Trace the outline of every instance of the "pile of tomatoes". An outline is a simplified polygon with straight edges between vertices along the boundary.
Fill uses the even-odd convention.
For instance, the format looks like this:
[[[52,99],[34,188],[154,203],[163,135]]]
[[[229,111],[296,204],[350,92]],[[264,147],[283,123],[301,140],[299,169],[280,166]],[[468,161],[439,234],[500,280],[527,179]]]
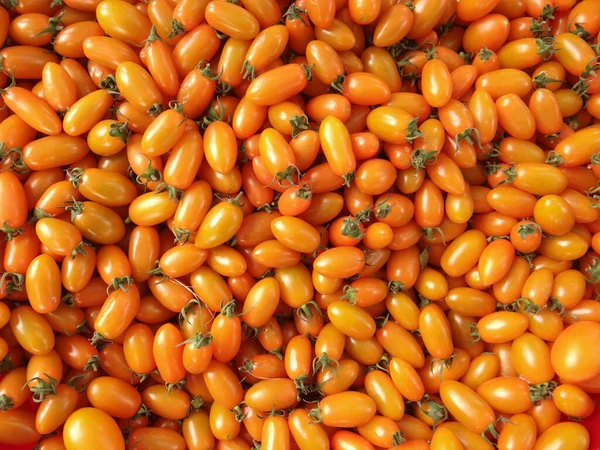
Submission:
[[[0,444],[47,450],[376,450],[586,450],[591,438],[581,422],[595,411],[591,394],[600,393],[600,22],[600,0],[148,0],[0,0]]]

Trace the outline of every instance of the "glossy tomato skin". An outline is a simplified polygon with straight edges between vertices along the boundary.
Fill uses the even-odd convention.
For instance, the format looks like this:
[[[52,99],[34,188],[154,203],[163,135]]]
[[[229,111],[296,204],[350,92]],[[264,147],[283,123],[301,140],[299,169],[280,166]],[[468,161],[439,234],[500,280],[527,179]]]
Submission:
[[[448,67],[443,61],[437,59],[429,61],[423,68],[422,75],[422,87],[424,96],[428,103],[435,107],[443,107],[450,101],[452,94],[452,81]]]
[[[582,347],[582,339],[584,335],[590,337],[595,335],[598,330],[595,323],[591,322],[580,322],[566,328],[559,336],[552,347],[551,354],[552,366],[560,377],[566,382],[577,382],[592,378],[597,375],[600,371],[597,367],[597,359],[586,354],[590,347]]]
[[[0,173],[0,195],[9,201],[4,201],[0,209],[0,221],[2,227],[13,228],[17,229],[23,226],[26,220],[24,208],[27,208],[27,202],[24,189],[14,172],[6,171]]]
[[[76,448],[79,446],[84,445],[91,440],[101,440],[108,449],[124,449],[124,440],[120,430],[116,422],[106,413],[98,409],[86,407],[88,408],[82,408],[73,413],[66,421],[63,434],[66,448]]]
[[[41,434],[36,430],[35,423],[35,413],[24,408],[16,408],[3,413],[0,422],[0,428],[2,431],[2,442],[8,445],[32,445],[40,440]]]
[[[549,446],[553,446],[556,448],[571,448],[576,450],[589,448],[590,439],[588,431],[580,424],[569,422],[564,422],[555,425],[549,428],[539,436],[534,447],[534,450],[540,450]]]
[[[42,356],[51,352],[54,345],[55,340],[50,326],[44,318],[30,307],[23,306],[15,309],[11,312],[10,327],[18,342],[28,351],[33,354]]]
[[[441,397],[449,411],[455,416],[460,423],[473,432],[479,433],[486,429],[495,419],[495,414],[489,404],[482,398],[468,387],[456,381],[442,381],[440,388],[440,393]],[[478,414],[471,414],[476,412]]]
[[[357,392],[349,391],[331,395],[325,398],[320,405],[321,414],[323,418],[323,423],[328,426],[346,427],[353,426],[358,426],[366,424],[375,414],[376,410],[375,402],[368,395]],[[347,408],[348,402],[354,402],[361,405],[360,414],[348,414],[349,412]]]
[[[142,398],[139,392],[130,384],[117,378],[111,377],[98,377],[91,381],[88,387],[87,394],[88,398],[93,406],[110,414],[111,416],[125,419],[133,416],[141,405]],[[130,411],[134,411],[132,415]]]

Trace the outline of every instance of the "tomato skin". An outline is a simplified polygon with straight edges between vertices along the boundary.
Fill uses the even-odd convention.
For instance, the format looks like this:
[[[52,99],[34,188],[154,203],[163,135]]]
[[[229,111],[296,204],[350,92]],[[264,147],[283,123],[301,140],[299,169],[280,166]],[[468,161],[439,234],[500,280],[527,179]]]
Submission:
[[[469,269],[475,265],[484,250],[486,246],[486,239],[484,234],[478,230],[469,230],[453,241],[442,255],[441,266],[444,271],[449,275],[455,277],[463,275],[467,273]]]
[[[574,231],[571,231],[560,236],[554,236],[542,239],[539,251],[541,254],[559,261],[573,261],[584,256],[588,248],[588,242],[579,234]]]
[[[385,324],[384,327],[379,329],[376,334],[377,341],[391,356],[400,358],[404,360],[414,367],[419,368],[423,367],[424,363],[424,352],[417,340],[406,330],[396,323],[391,321]]]
[[[27,382],[28,381],[25,366],[11,370],[0,382],[0,395],[4,399],[2,411],[4,412],[8,410],[15,410],[25,403],[29,398],[30,393],[26,390],[22,389]],[[7,398],[9,398],[12,405],[8,404]]]
[[[137,64],[132,62],[127,61],[120,64],[116,69],[115,76],[117,84],[121,93],[126,100],[144,111],[149,109],[156,104],[162,103],[162,95],[158,87],[149,73],[144,68]],[[103,0],[105,2],[112,0]]]
[[[321,415],[324,425],[338,427],[351,427],[364,425],[375,415],[376,409],[375,402],[368,396],[359,392],[348,391],[326,396],[320,404]],[[348,410],[347,406],[352,403],[360,406],[357,414]]]
[[[10,22],[10,17],[8,11],[4,8],[3,7],[0,11],[0,23],[2,26],[2,31],[0,35],[0,45],[4,46],[4,44],[8,35],[9,26]]]
[[[4,171],[0,173],[0,196],[5,199],[0,207],[0,226],[9,228],[22,228],[26,221],[26,215],[27,201],[24,189],[15,173],[11,171]]]
[[[88,386],[87,393],[88,398],[93,406],[108,413],[114,417],[125,419],[133,416],[141,406],[142,398],[139,392],[130,384],[117,378],[101,376],[92,380]]]
[[[131,322],[139,311],[140,296],[139,291],[136,285],[131,285],[127,291],[120,289],[111,292],[99,313],[96,319],[95,326],[97,332],[108,339],[113,339],[125,332]]]
[[[249,100],[257,105],[268,106],[282,102],[299,93],[305,88],[308,83],[304,67],[298,64],[290,64],[272,69],[260,75],[252,81],[246,92]]]
[[[395,4],[386,9],[378,18],[373,38],[373,43],[378,47],[386,47],[394,44],[404,38],[410,30],[413,23],[413,15],[409,8],[401,4]]]
[[[454,348],[452,340],[450,325],[443,312],[437,305],[431,304],[422,309],[419,318],[419,328],[422,332],[423,340],[426,348],[430,354],[437,358],[444,359],[450,357]]]
[[[448,421],[441,424],[439,427],[448,429],[457,437],[466,448],[475,448],[485,450],[491,450],[495,447],[486,441],[477,433],[475,433],[460,423]]]
[[[514,93],[520,97],[523,97],[529,93],[532,87],[532,82],[530,77],[526,72],[516,69],[506,68],[497,70],[481,75],[477,80],[475,85],[476,89],[482,89],[488,92],[493,97],[494,101],[506,94]]]
[[[526,316],[519,313],[506,311],[499,311],[488,315],[479,320],[477,326],[482,339],[486,342],[496,344],[508,342],[518,337],[527,329],[529,322]]]
[[[138,193],[134,183],[125,176],[115,172],[109,172],[104,170],[93,168],[89,168],[84,170],[80,177],[77,178],[75,182],[79,191],[85,198],[108,207],[116,207],[129,205],[137,196]]]
[[[578,75],[585,71],[586,66],[595,56],[593,51],[589,45],[581,38],[571,33],[561,33],[556,36],[556,39],[557,50],[555,56],[558,62],[562,64],[569,73],[574,75]]]
[[[288,423],[291,434],[301,450],[309,450],[312,446],[316,445],[324,450],[328,450],[330,447],[329,437],[321,425],[317,424],[316,426],[311,420],[307,410],[301,409],[295,409],[288,417]]]
[[[252,386],[245,394],[245,401],[248,406],[254,410],[263,412],[275,409],[283,409],[295,406],[296,402],[295,386],[293,381],[287,378],[273,378],[275,379],[262,380]]]
[[[95,408],[86,407],[79,409],[69,416],[65,424],[63,435],[66,448],[76,448],[82,445],[87,445],[86,442],[102,439],[103,444],[107,449],[114,450],[125,448],[124,440],[120,430],[117,424],[107,413]]]
[[[589,338],[593,338],[600,330],[596,323],[583,321],[576,323],[568,327],[559,335],[551,349],[551,357],[552,365],[557,374],[563,382],[581,382],[592,378],[597,375],[600,371],[597,359],[588,353],[588,347],[583,347],[583,340]]]
[[[425,393],[423,383],[419,378],[417,371],[407,362],[399,358],[393,358],[390,362],[390,375],[395,386],[403,397],[411,401],[419,401]]]
[[[51,62],[58,64],[60,59],[54,53],[45,52],[43,48],[29,45],[18,45],[11,47],[6,47],[0,51],[0,55],[7,67],[6,71],[13,74],[17,79],[41,79],[44,67],[46,63]]]
[[[250,12],[235,4],[223,4],[217,1],[212,1],[207,6],[205,12],[205,19],[209,25],[221,32],[236,39],[245,40],[254,39],[259,33],[260,26],[257,20]]]
[[[154,339],[153,350],[153,354],[159,373],[166,383],[177,383],[185,376],[186,371],[182,361],[184,347],[178,346],[183,340],[182,335],[174,325],[170,324],[164,324],[157,331]]]
[[[156,368],[156,363],[152,354],[152,349],[154,337],[154,333],[149,326],[143,323],[137,323],[129,326],[124,335],[123,349],[127,363],[135,373],[148,373]]]
[[[47,63],[44,67],[42,77],[44,99],[56,110],[64,110],[72,105],[78,99],[77,94],[76,85],[66,71],[59,64],[51,63]],[[62,85],[62,88],[58,89],[57,85]]]
[[[208,367],[203,373],[203,377],[210,393],[213,397],[215,401],[228,408],[232,408],[240,403],[243,399],[243,392],[235,373],[226,365],[215,360],[212,360]]]
[[[204,138],[204,155],[208,164],[217,172],[226,174],[232,170],[235,164],[237,155],[237,144],[233,130],[228,124],[218,121],[209,125],[205,131]]]
[[[583,425],[572,422],[562,422],[549,428],[538,437],[533,450],[541,450],[547,448],[565,449],[582,450],[589,448],[590,440],[589,433]]]
[[[46,355],[51,352],[54,345],[54,335],[50,326],[42,315],[34,311],[31,307],[25,306],[21,306],[11,311],[10,327],[20,345],[26,350],[34,355]]]
[[[348,99],[352,104],[371,106],[369,105],[383,104],[387,103],[391,97],[391,91],[389,86],[385,80],[376,74],[365,72],[355,72],[349,74],[346,78],[342,91],[342,95]]]
[[[208,249],[213,248],[226,242],[238,231],[241,226],[243,218],[243,213],[240,207],[233,203],[227,201],[215,205],[206,215],[202,221],[196,235],[195,244],[197,248]]]
[[[434,59],[427,62],[423,68],[422,73],[422,86],[423,94],[426,100],[431,106],[439,108],[444,106],[451,100],[452,92],[452,79],[447,65],[442,61],[438,59]]]
[[[396,387],[389,375],[378,371],[372,371],[367,374],[365,378],[365,388],[367,393],[375,402],[378,412],[384,416],[396,421],[400,420],[404,414],[404,405],[403,396]],[[396,404],[394,401],[400,401]]]
[[[528,162],[517,164],[516,171],[516,175],[513,181],[514,186],[522,190],[531,194],[541,196],[551,194],[558,194],[567,187],[568,181],[565,174],[555,167],[540,163]],[[552,183],[551,185],[546,183]]]
[[[346,178],[356,170],[356,159],[352,150],[352,145],[349,134],[345,126],[341,120],[333,116],[329,116],[322,121],[319,130],[321,147],[332,169],[335,174]]]
[[[375,323],[372,317],[363,309],[343,301],[333,301],[327,308],[327,314],[332,323],[341,331],[346,335],[358,339],[367,339],[371,337],[375,334]]]
[[[175,67],[180,77],[183,78],[191,72],[201,60],[210,60],[216,53],[219,48],[220,42],[215,29],[206,23],[201,23],[189,31],[176,45],[172,54]]]
[[[140,450],[148,450],[155,447],[162,448],[169,448],[175,450],[183,450],[187,448],[185,439],[179,432],[179,430],[175,430],[157,427],[153,426],[154,427],[142,427],[132,430],[130,436],[137,442],[136,446]]]
[[[476,433],[482,433],[495,419],[495,414],[491,407],[476,393],[465,385],[456,381],[443,381],[440,386],[440,395],[449,412],[463,425],[468,429]]]
[[[150,28],[151,24],[147,17],[137,10],[134,5],[121,0],[104,0],[97,5],[96,13],[99,24],[106,32],[111,37],[124,41],[132,41],[137,44],[141,44],[146,39],[150,33]]]
[[[581,129],[559,142],[555,149],[556,153],[562,157],[562,164],[566,167],[573,167],[589,163],[591,157],[595,150],[594,148],[600,140],[600,127],[594,126]]]
[[[47,434],[53,432],[63,424],[71,413],[76,409],[79,398],[79,393],[72,387],[66,384],[60,384],[56,387],[57,395],[51,395],[45,398],[41,403],[36,415],[36,430],[42,434]]]
[[[169,196],[168,192],[154,193],[156,192],[149,192],[136,198],[129,206],[129,216],[132,222],[140,226],[153,226],[165,221],[174,215],[177,208],[175,203]]]
[[[166,419],[175,420],[180,420],[186,417],[191,402],[190,395],[185,391],[175,388],[169,391],[165,385],[153,385],[142,391],[142,400],[145,405],[154,410],[156,414]]]
[[[515,414],[522,413],[529,409],[532,405],[529,392],[529,384],[525,381],[516,377],[507,377],[505,376],[486,381],[479,386],[476,392],[496,411],[506,414]]]
[[[444,13],[448,2],[444,1],[437,3],[430,0],[419,0],[414,3],[413,16],[413,24],[407,35],[408,39],[417,39],[422,38],[428,34],[437,24]]]
[[[479,260],[478,267],[482,283],[485,285],[492,285],[500,281],[507,274],[514,259],[515,254],[515,250],[512,244],[507,240],[502,239],[494,241],[487,246],[482,253]]]
[[[459,450],[463,448],[462,444],[458,437],[447,428],[438,428],[434,433],[430,443],[431,450]]]
[[[432,164],[427,166],[426,170],[429,177],[437,187],[451,195],[460,196],[464,195],[466,191],[466,183],[458,165],[450,158],[444,154],[441,153],[437,155],[437,160]]]
[[[355,247],[342,246],[329,249],[319,255],[315,260],[313,264],[313,268],[322,275],[332,278],[345,278],[359,273],[365,265],[364,254],[361,250]]]
[[[41,434],[36,430],[35,423],[35,413],[24,408],[17,408],[4,412],[0,417],[0,430],[2,433],[2,443],[9,445],[32,445],[40,440]]]
[[[51,136],[58,135],[62,130],[62,123],[55,110],[44,100],[27,90],[17,86],[7,89],[3,97],[4,104],[32,128],[44,134]],[[40,72],[40,79],[42,74]]]
[[[259,145],[260,156],[268,173],[273,177],[277,177],[279,172],[283,172],[291,166],[295,165],[295,156],[290,146],[286,141],[283,135],[273,128],[267,128],[261,132],[260,136]]]
[[[500,433],[500,436],[498,440],[498,448],[502,450],[532,449],[536,440],[536,424],[533,418],[526,414],[517,414],[510,417],[510,422],[506,424]]]
[[[179,112],[171,109],[161,113],[144,132],[141,143],[141,150],[143,154],[150,156],[159,156],[169,151],[183,135],[186,129],[184,125],[185,121],[185,116]]]
[[[509,34],[509,22],[507,18],[500,14],[489,14],[474,21],[469,24],[466,29],[462,41],[463,48],[469,52],[475,52],[479,50],[484,46],[488,49],[494,52],[498,52],[506,40]]]
[[[485,382],[495,378],[498,375],[500,363],[498,357],[492,353],[490,354],[482,354],[474,358],[466,372],[460,380],[464,384],[473,390],[476,391],[479,386]]]
[[[81,212],[73,219],[73,223],[81,233],[83,237],[95,243],[107,245],[119,243],[125,236],[126,232],[125,225],[119,215],[113,210],[103,205],[92,202],[83,202],[81,205]]]
[[[582,389],[576,385],[572,384],[562,384],[557,387],[553,393],[553,399],[558,409],[563,413],[571,417],[585,418],[592,414],[594,410],[594,404],[590,396]]]
[[[406,130],[412,118],[411,114],[399,108],[390,106],[381,106],[372,110],[367,117],[367,128],[381,140],[393,144],[402,144],[406,142],[407,131]]]
[[[47,255],[43,254],[38,256],[32,261],[27,269],[26,278],[26,291],[31,305],[34,310],[42,315],[56,310],[60,303],[61,293],[60,270],[54,259]]]
[[[532,384],[536,384],[549,381],[554,378],[555,373],[550,361],[550,350],[544,341],[538,337],[530,333],[525,333],[514,340],[511,351],[511,359],[513,364],[519,375]]]
[[[487,193],[487,201],[491,207],[497,211],[510,216],[521,219],[533,216],[537,199],[533,195],[510,186],[502,185],[503,186],[498,186]],[[511,202],[512,208],[507,207],[507,201]]]
[[[496,107],[498,114],[499,124],[512,136],[516,138],[526,140],[531,138],[534,134],[536,130],[535,123],[535,118],[533,114],[517,94],[506,94],[496,100]]]

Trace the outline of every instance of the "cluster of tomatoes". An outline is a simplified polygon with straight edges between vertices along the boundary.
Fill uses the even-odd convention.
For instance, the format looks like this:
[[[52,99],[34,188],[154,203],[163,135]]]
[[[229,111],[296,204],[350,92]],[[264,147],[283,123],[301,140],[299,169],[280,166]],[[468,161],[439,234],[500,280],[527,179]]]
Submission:
[[[2,0],[0,8],[0,373],[0,444],[35,445],[38,450],[329,450],[586,450],[591,438],[580,421],[595,411],[591,394],[600,392],[600,107],[600,0],[267,0]]]

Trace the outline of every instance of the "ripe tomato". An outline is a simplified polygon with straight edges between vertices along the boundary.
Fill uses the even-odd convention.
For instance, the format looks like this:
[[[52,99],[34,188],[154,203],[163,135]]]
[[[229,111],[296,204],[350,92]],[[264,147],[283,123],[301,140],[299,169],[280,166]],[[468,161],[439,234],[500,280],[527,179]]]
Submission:
[[[477,433],[481,433],[491,424],[495,421],[495,414],[489,404],[481,397],[467,386],[457,381],[443,381],[440,386],[440,395],[449,412],[463,425],[469,430]]]
[[[272,69],[260,75],[255,79],[251,83],[248,87],[246,94],[249,100],[258,105],[268,106],[282,102],[299,93],[307,86],[310,76],[310,70],[306,67],[299,64],[290,64]]]
[[[183,347],[178,345],[183,341],[180,331],[173,324],[165,324],[159,328],[155,335],[153,347],[153,355],[156,362],[159,373],[165,382],[170,383],[177,383],[185,376],[186,372],[183,362]]]
[[[101,440],[108,449],[115,450],[125,448],[124,439],[116,422],[105,412],[99,409],[89,407],[85,407],[77,410],[71,414],[65,423],[63,434],[66,448],[77,448],[78,446],[87,445],[86,442]]]
[[[33,445],[40,440],[41,434],[36,430],[35,423],[35,413],[24,408],[15,408],[2,414],[0,421],[0,429],[2,432],[2,442],[8,445],[22,446]],[[120,430],[117,430],[120,437]]]
[[[580,424],[572,422],[563,422],[552,426],[545,431],[539,436],[533,449],[536,450],[540,450],[552,446],[560,448],[560,446],[571,448],[574,450],[582,450],[589,447],[590,440],[588,431]]]
[[[356,168],[356,159],[352,149],[352,144],[350,139],[350,135],[342,121],[335,117],[329,116],[322,121],[319,130],[321,147],[332,169],[335,174],[342,177],[347,181],[354,176],[354,172]]]
[[[452,79],[447,65],[442,60],[434,59],[427,62],[423,68],[422,73],[422,86],[423,94],[426,100],[431,106],[439,108],[444,106],[451,100],[452,92]]]
[[[32,309],[41,314],[46,314],[55,310],[59,306],[61,298],[61,281],[60,270],[56,262],[48,255],[42,254],[33,259],[27,269],[26,278],[26,289]]]
[[[235,39],[245,40],[254,39],[259,33],[260,26],[256,18],[248,11],[237,5],[212,1],[206,6],[205,15],[205,19],[207,23],[220,32]]]
[[[191,403],[191,398],[187,392],[176,388],[170,390],[163,384],[151,386],[142,391],[142,399],[143,403],[154,411],[163,418],[173,420],[180,420],[186,417]]]
[[[559,335],[551,349],[551,357],[552,365],[554,369],[564,382],[578,382],[593,378],[600,371],[597,367],[597,359],[588,354],[589,347],[582,345],[583,340],[583,336],[590,337],[594,336],[598,331],[595,323],[583,321],[572,325],[568,327]]]
[[[325,426],[346,427],[360,426],[365,424],[371,420],[375,414],[376,410],[375,402],[368,396],[359,392],[348,391],[328,396],[319,404],[318,412]],[[353,411],[347,408],[349,402],[360,405],[359,409]]]
[[[500,437],[498,439],[498,448],[504,449],[519,448],[533,448],[536,440],[536,424],[533,418],[526,414],[517,414],[510,417],[510,422],[506,424],[500,433]]]
[[[92,380],[88,386],[87,393],[88,398],[93,406],[109,414],[114,417],[126,419],[135,415],[141,406],[142,400],[141,394],[129,383],[117,378],[101,376]]]
[[[213,397],[215,401],[228,408],[232,408],[240,403],[243,398],[243,392],[235,373],[226,365],[215,360],[212,360],[208,367],[203,373],[203,377],[206,383],[208,390]]]
[[[11,311],[10,327],[16,339],[23,348],[34,355],[45,355],[51,352],[54,345],[54,335],[50,326],[43,316],[35,311],[30,306],[21,306]]]
[[[464,233],[450,244],[442,255],[441,266],[448,275],[456,277],[463,275],[472,267],[477,263],[486,246],[486,239],[484,234],[478,230],[471,230]]]
[[[515,414],[522,413],[529,409],[532,405],[532,401],[530,398],[529,384],[520,378],[504,376],[489,380],[481,384],[476,391],[495,411],[506,414]]]
[[[18,233],[20,228],[25,224],[26,216],[27,201],[23,187],[15,174],[10,171],[0,172],[0,196],[5,199],[0,209],[0,223],[3,231],[10,238],[14,233]]]

